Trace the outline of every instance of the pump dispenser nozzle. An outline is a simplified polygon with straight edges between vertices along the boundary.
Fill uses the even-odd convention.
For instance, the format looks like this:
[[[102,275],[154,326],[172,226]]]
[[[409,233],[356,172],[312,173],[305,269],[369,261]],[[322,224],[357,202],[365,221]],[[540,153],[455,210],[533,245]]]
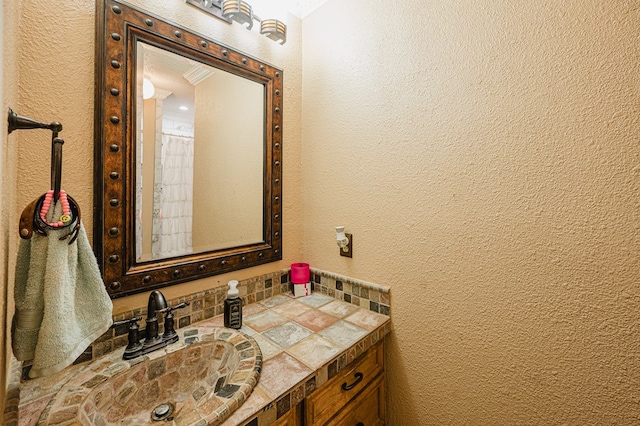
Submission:
[[[239,283],[237,280],[232,280],[228,282],[229,289],[227,293],[229,299],[230,298],[236,298],[239,296],[239,292],[237,288],[237,287]]]

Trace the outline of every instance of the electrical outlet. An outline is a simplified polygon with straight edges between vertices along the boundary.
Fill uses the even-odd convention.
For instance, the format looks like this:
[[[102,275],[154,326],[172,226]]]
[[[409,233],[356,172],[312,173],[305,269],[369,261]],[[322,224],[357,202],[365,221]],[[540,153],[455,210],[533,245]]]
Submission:
[[[348,233],[344,233],[348,239],[348,243],[346,247],[349,250],[345,252],[343,248],[339,248],[341,256],[346,257],[352,258],[353,250],[353,239],[352,234]]]

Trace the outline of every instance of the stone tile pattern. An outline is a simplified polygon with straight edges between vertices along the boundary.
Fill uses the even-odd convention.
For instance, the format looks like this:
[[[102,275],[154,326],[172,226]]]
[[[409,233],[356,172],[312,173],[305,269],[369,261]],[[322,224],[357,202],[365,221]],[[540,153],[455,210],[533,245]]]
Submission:
[[[324,311],[339,316],[338,310],[344,314],[351,312],[351,309],[363,308],[390,317],[390,295],[388,287],[378,285],[316,269],[311,267],[312,288],[316,292],[346,302],[352,307],[341,305],[334,309]],[[267,299],[273,300],[273,296],[290,294],[289,269],[285,269],[239,281],[239,290],[245,306],[244,311],[245,315],[253,310],[261,311],[272,307],[259,304]],[[190,302],[190,306],[176,311],[175,328],[184,328],[201,321],[222,315],[227,287],[223,286],[174,299],[167,301],[172,306],[186,301]],[[76,365],[110,353],[127,345],[127,330],[125,326],[108,331],[94,342],[75,362]],[[9,389],[15,388],[14,392],[7,392],[5,404],[4,424],[11,425],[17,415],[17,405],[24,406],[26,401],[19,394],[20,385],[16,381],[27,381],[30,363],[26,362],[21,364],[13,358],[12,365],[17,367],[17,373],[9,385]],[[143,318],[139,325],[143,336],[146,314],[146,305],[133,310],[115,315],[114,322],[139,316]],[[389,324],[386,324],[382,332],[378,331],[367,338],[376,342],[389,332]],[[338,357],[333,368],[344,367],[348,354],[343,354]],[[52,395],[56,390],[56,383],[51,383],[48,390],[37,393]],[[315,390],[315,377],[305,385],[304,391]],[[70,368],[63,370],[63,375],[74,371]],[[291,398],[289,406],[295,406],[295,398]],[[298,390],[296,395],[303,393],[303,398],[309,393]],[[325,305],[319,308],[325,310],[329,305]],[[45,382],[47,378],[41,378],[40,382]],[[17,404],[14,400],[20,400]],[[341,363],[336,362],[341,359]]]
[[[313,295],[296,299],[284,296],[278,296],[262,303],[269,309],[246,317],[242,331],[253,336],[258,343],[268,341],[270,346],[278,347],[278,351],[270,350],[271,356],[264,359],[264,370],[255,392],[245,403],[242,410],[233,414],[222,426],[246,425],[259,426],[269,425],[282,416],[372,347],[380,342],[390,331],[390,322],[388,316],[352,305],[320,293],[311,293]],[[293,316],[284,324],[272,322],[270,313],[302,312],[300,305],[311,306],[311,310],[304,310],[304,315]],[[285,339],[282,334],[292,329],[304,329],[309,323],[321,327],[309,333],[290,333],[290,339]],[[257,395],[269,395],[273,400],[266,404],[264,399]],[[327,321],[327,315],[333,315],[336,321]],[[270,323],[265,327],[260,322],[261,318]],[[321,321],[311,321],[313,315],[317,316]],[[257,331],[248,324],[262,331]]]
[[[389,288],[351,278],[330,273],[312,268],[312,290],[384,315],[390,316],[390,305]],[[175,328],[183,328],[204,320],[223,314],[227,288],[224,286],[167,301],[172,306],[184,302],[190,302],[190,306],[176,311]],[[238,288],[245,307],[280,294],[290,294],[289,268],[240,281]],[[127,345],[127,326],[123,326],[109,330],[99,338],[77,359],[75,363],[88,361]],[[142,318],[139,323],[141,336],[144,332],[146,313],[146,305],[133,310],[115,315],[113,319],[117,321],[138,317]],[[23,378],[27,379],[30,362],[23,364],[24,370]]]
[[[200,342],[189,345],[173,345],[140,358],[128,361],[122,360],[115,354],[102,358],[99,362],[91,364],[66,383],[41,414],[37,425],[66,424],[78,421],[83,425],[146,424],[150,421],[150,413],[157,405],[170,401],[174,404],[174,420],[167,423],[181,426],[218,425],[248,398],[258,381],[262,365],[262,355],[255,340],[237,331],[223,328],[201,330],[204,334],[198,333]],[[195,335],[190,329],[190,338]]]
[[[176,329],[187,327],[198,322],[223,314],[224,310],[224,303],[228,288],[224,286],[166,301],[171,307],[183,302],[189,302],[190,306],[174,311]],[[245,307],[276,295],[288,292],[289,288],[288,276],[289,268],[240,281],[238,288]],[[127,345],[128,326],[121,326],[109,330],[93,342],[73,364],[77,364],[97,358]],[[144,337],[144,328],[146,324],[147,308],[145,304],[136,309],[118,314],[113,317],[114,322],[137,317],[142,317],[138,324],[140,328],[140,335]],[[31,361],[25,361],[22,365],[22,380],[28,380],[28,372],[31,367]],[[161,323],[160,334],[164,331]]]
[[[390,289],[387,287],[315,269],[311,268],[312,291],[316,291],[357,306],[385,315],[390,316]]]
[[[7,379],[8,384],[6,393],[2,425],[9,426],[18,426],[18,409],[20,402],[20,387],[21,365],[17,362],[12,362]]]

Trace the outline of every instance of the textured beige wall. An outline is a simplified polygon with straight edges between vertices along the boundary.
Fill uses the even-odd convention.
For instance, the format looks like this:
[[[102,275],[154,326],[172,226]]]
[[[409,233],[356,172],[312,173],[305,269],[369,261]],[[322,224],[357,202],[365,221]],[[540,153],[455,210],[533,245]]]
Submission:
[[[463,2],[412,0],[390,4],[379,0],[331,0],[304,20],[304,90],[301,96],[300,24],[291,21],[287,45],[281,46],[237,26],[225,27],[176,0],[133,3],[195,27],[201,32],[285,69],[284,181],[285,261],[171,288],[164,293],[171,297],[287,265],[300,253],[316,267],[391,286],[394,329],[388,355],[390,425],[449,424],[634,424],[640,419],[640,335],[639,195],[640,191],[638,9],[635,0],[610,1]],[[37,119],[63,121],[65,145],[63,186],[83,205],[86,226],[91,233],[93,102],[94,1],[52,2],[24,1],[4,4],[3,103]],[[2,208],[8,220],[2,223],[1,267],[10,276],[15,249],[15,217],[25,204],[48,189],[49,143],[47,132],[30,131],[7,138],[19,151],[19,162],[11,161],[11,148],[4,145]],[[355,258],[338,257],[332,227],[343,224],[355,235]],[[116,311],[144,304],[144,295],[116,300]],[[3,277],[1,294],[13,291]],[[300,147],[302,110],[304,143]]]
[[[391,286],[393,330],[387,358],[390,425],[633,424],[640,422],[640,97],[639,10],[637,1],[574,0],[570,1],[434,1],[331,0],[303,21],[303,153],[304,257],[312,266]],[[332,227],[343,224],[355,237],[354,259],[339,257]]]
[[[44,2],[33,0],[21,0],[22,15],[19,34],[20,104],[16,109],[22,114],[43,120],[59,120],[65,126],[61,136],[65,138],[62,185],[78,202],[83,210],[83,221],[88,233],[92,234],[93,170],[94,40],[95,0],[77,0],[70,2]],[[300,183],[301,89],[301,37],[300,20],[290,15],[286,17],[290,39],[283,47],[261,35],[256,30],[248,31],[238,24],[230,25],[220,22],[180,0],[153,1],[131,0],[129,3],[171,20],[248,54],[262,59],[284,70],[284,96],[285,110],[283,127],[284,147],[283,171],[284,197],[284,261],[175,286],[163,290],[165,296],[171,298],[224,284],[231,278],[242,279],[286,267],[297,260],[301,249],[300,198],[298,189]],[[20,189],[15,209],[19,210],[31,200],[46,191],[49,186],[49,133],[30,131],[20,136],[18,171]],[[146,305],[146,294],[114,300],[114,312],[121,312]]]
[[[265,89],[263,85],[227,72],[218,71],[195,86],[195,106],[196,116],[200,111],[207,119],[196,119],[194,148],[193,223],[192,246],[196,252],[208,248],[225,248],[263,242],[263,234],[264,148]]]
[[[1,178],[0,193],[0,214],[3,219],[0,229],[0,332],[3,336],[8,334],[10,330],[10,323],[6,319],[7,314],[13,311],[14,304],[12,295],[9,291],[8,282],[13,281],[13,272],[18,239],[17,228],[18,214],[15,208],[16,203],[17,157],[17,141],[16,132],[8,137],[6,119],[0,119],[0,174]],[[2,99],[2,113],[5,114],[8,108],[18,104],[18,53],[14,45],[18,42],[19,4],[12,2],[4,2],[0,7],[0,52],[2,59],[2,68],[0,72],[0,99]],[[2,338],[3,345],[0,354],[0,408],[3,408],[7,366],[6,360],[11,354],[10,340]]]

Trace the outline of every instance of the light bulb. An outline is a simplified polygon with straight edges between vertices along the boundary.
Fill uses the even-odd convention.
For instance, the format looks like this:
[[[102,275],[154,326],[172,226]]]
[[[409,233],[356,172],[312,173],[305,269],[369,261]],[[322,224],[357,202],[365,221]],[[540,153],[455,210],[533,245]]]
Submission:
[[[152,98],[155,92],[155,88],[153,84],[149,79],[145,78],[143,80],[143,99],[147,99]]]

